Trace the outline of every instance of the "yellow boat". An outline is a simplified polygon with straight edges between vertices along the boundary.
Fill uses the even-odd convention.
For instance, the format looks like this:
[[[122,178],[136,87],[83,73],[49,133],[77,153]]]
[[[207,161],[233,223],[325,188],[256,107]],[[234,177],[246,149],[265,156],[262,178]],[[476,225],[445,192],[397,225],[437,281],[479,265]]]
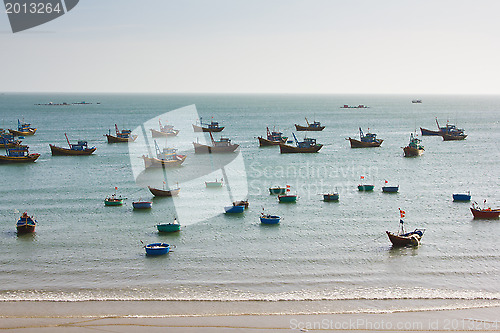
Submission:
[[[29,154],[29,150],[28,146],[22,146],[14,148],[6,148],[7,155],[0,155],[0,163],[20,163],[35,162],[39,158],[40,154],[37,153]]]

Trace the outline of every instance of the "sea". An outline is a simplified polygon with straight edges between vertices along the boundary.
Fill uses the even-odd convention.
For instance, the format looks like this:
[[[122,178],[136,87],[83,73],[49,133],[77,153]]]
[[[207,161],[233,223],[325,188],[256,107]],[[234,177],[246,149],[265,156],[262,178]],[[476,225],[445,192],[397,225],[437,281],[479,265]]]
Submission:
[[[469,202],[453,202],[452,193],[471,193],[473,201],[485,206],[500,207],[500,95],[352,95],[238,94],[97,94],[1,93],[0,98],[0,128],[16,128],[19,119],[37,128],[36,134],[22,139],[31,151],[42,154],[34,164],[0,165],[0,302],[38,301],[61,302],[151,301],[176,303],[162,314],[197,314],[204,311],[217,314],[386,312],[474,308],[500,306],[500,220],[473,220]],[[180,129],[179,137],[157,140],[158,148],[175,147],[188,158],[171,176],[161,170],[147,171],[133,169],[142,164],[141,155],[155,154],[149,127],[158,126],[157,119]],[[226,155],[227,172],[212,156],[194,154],[192,124],[201,118],[204,122],[214,120],[226,128],[213,138],[226,137],[240,146],[236,152]],[[291,139],[314,138],[324,146],[317,154],[280,154],[278,147],[259,147],[257,136],[265,136],[267,128],[281,131]],[[400,224],[400,209],[405,211],[405,229],[426,228],[420,247],[392,248],[385,230],[397,231]],[[65,132],[72,144],[81,139],[98,148],[92,156],[52,156],[48,144],[66,147]],[[420,127],[436,130],[436,118],[442,127],[448,122],[464,129],[468,137],[462,141],[444,142],[441,137],[420,136]],[[359,138],[359,128],[384,140],[380,148],[351,149],[346,137]],[[115,123],[121,129],[132,129],[140,136],[134,143],[108,144],[104,135],[114,131]],[[181,190],[178,198],[153,198],[147,187],[149,180],[157,186],[178,184]],[[35,234],[17,236],[16,222],[25,210],[38,221]],[[417,133],[425,148],[423,156],[405,159],[402,148],[408,144],[411,133]],[[284,204],[268,192],[270,186],[286,186],[299,196],[296,203]],[[146,256],[144,245],[157,242],[171,243],[171,253],[157,257]],[[239,199],[249,199],[249,208],[239,215],[224,214],[224,207]],[[177,217],[183,229],[175,234],[158,234],[156,224],[172,222]],[[306,125],[306,119],[327,126],[322,132],[295,132],[294,124]],[[259,215],[263,212],[283,217],[279,226],[261,225]],[[115,192],[126,199],[123,206],[105,207],[104,199]],[[153,201],[152,210],[134,211],[132,201]],[[323,202],[322,193],[339,192],[339,202]],[[204,181],[224,178],[222,188],[206,188]],[[397,194],[382,193],[381,188],[386,184],[400,187]],[[375,184],[374,192],[359,192],[358,184]],[[189,113],[187,123],[175,124],[183,112]],[[211,140],[207,133],[197,133],[196,140]],[[184,170],[192,170],[190,180],[178,175]],[[369,108],[344,108],[340,106],[361,104]],[[188,304],[209,304],[204,309]],[[423,103],[411,103],[417,97]]]

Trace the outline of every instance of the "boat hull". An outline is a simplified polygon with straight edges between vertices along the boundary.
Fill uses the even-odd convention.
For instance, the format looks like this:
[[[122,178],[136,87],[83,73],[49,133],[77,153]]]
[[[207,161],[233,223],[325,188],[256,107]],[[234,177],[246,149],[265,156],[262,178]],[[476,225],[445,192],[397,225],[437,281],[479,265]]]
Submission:
[[[107,134],[106,135],[108,143],[122,143],[133,142],[137,139],[137,135],[132,135],[127,138],[118,137]]]
[[[418,246],[420,242],[421,237],[417,236],[419,235],[414,234],[410,236],[400,236],[388,231],[386,231],[387,235],[388,235],[389,239],[394,247],[414,246]]]
[[[324,126],[318,126],[314,127],[308,126],[303,126],[295,124],[296,130],[299,131],[321,131],[326,127]]]
[[[244,206],[240,206],[232,205],[234,206],[230,206],[224,207],[224,209],[226,214],[234,214],[243,213],[245,208]]]
[[[351,148],[363,148],[380,147],[383,141],[382,139],[379,139],[375,142],[365,142],[358,140],[350,138],[348,139],[350,142]]]
[[[358,185],[358,190],[361,191],[373,191],[374,187],[374,185]]]
[[[259,143],[259,144],[261,147],[266,146],[275,146],[285,142],[285,139],[284,139],[280,141],[274,141],[266,139],[262,137],[258,137]]]
[[[471,200],[471,195],[467,194],[453,194],[452,193],[453,201],[458,201],[467,202]]]
[[[472,208],[470,208],[473,215],[475,219],[495,219],[499,218],[500,214],[500,209],[488,210],[479,210]]]
[[[440,136],[441,134],[441,132],[440,131],[436,131],[430,130],[420,127],[422,137],[423,136]]]
[[[164,137],[178,136],[179,130],[174,130],[166,132],[162,132],[157,130],[151,129],[150,129],[153,138]]]
[[[407,146],[403,148],[404,153],[404,157],[415,157],[420,156],[423,154],[424,150],[422,149],[418,149]]]
[[[36,128],[33,128],[26,131],[22,131],[9,129],[9,131],[12,135],[17,136],[30,136],[35,135],[35,134],[37,130]]]
[[[205,182],[206,187],[209,188],[219,188],[223,186],[223,183],[221,182]]]
[[[0,155],[0,164],[15,163],[27,163],[34,162],[39,158],[40,154],[36,153],[32,154],[30,154],[26,156],[18,156],[20,157]]]
[[[165,243],[153,243],[145,246],[146,255],[153,256],[163,255],[168,253],[170,249],[170,245]]]
[[[278,216],[267,215],[265,216],[261,216],[260,218],[261,224],[271,225],[275,224],[279,224],[281,218]]]
[[[49,144],[51,151],[53,156],[82,156],[91,155],[96,149],[96,147],[86,149],[82,150],[74,150],[66,148],[58,147],[51,144]]]
[[[297,199],[297,195],[278,195],[279,202],[282,203],[295,203]]]
[[[339,201],[339,194],[323,194],[323,201],[328,202],[335,201]]]
[[[123,205],[124,201],[123,199],[106,199],[105,202],[105,206],[119,206]]]
[[[280,153],[317,153],[323,146],[324,145],[320,144],[310,147],[302,148],[292,146],[282,143],[279,144],[280,149]]]
[[[382,191],[386,193],[397,193],[399,190],[399,186],[384,186],[383,188],[382,186]]]
[[[239,146],[238,144],[231,144],[227,146],[212,146],[204,145],[194,142],[193,142],[195,153],[200,154],[222,153],[231,153],[235,151]]]
[[[269,191],[271,195],[278,195],[285,194],[286,192],[286,188],[277,187],[275,188],[269,188]]]
[[[165,197],[177,196],[179,194],[180,190],[180,188],[169,190],[164,190],[153,188],[149,186],[147,187],[154,196]]]
[[[456,141],[463,140],[468,136],[464,134],[456,135],[452,135],[443,133],[441,135],[443,139],[443,141]]]
[[[34,233],[36,225],[27,224],[25,225],[19,225],[16,227],[17,231],[17,234],[21,234]]]
[[[180,231],[181,227],[181,225],[177,223],[166,223],[162,224],[157,224],[157,228],[158,232],[165,233],[171,233]]]
[[[152,202],[133,202],[132,204],[134,209],[151,209],[152,207]]]
[[[225,128],[224,126],[215,128],[211,128],[203,127],[192,124],[194,132],[220,132]]]
[[[187,155],[177,155],[176,159],[170,160],[163,160],[155,158],[151,158],[143,155],[142,157],[144,161],[146,169],[151,168],[158,168],[173,167],[177,167],[181,165],[185,160],[187,157]]]

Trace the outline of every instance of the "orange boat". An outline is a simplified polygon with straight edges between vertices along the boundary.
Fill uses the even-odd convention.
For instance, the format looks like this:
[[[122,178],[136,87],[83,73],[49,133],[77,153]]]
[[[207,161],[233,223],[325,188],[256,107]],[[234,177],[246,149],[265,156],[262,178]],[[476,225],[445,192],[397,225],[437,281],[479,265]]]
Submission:
[[[18,163],[35,162],[39,158],[40,154],[37,153],[29,154],[29,146],[21,146],[13,148],[6,148],[6,155],[0,155],[0,163]]]

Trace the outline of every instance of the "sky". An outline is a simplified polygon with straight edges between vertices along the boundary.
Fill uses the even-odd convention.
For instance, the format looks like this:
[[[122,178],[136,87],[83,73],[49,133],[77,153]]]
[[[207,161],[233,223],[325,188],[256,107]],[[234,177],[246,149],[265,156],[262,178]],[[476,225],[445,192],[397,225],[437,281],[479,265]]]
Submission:
[[[178,0],[81,0],[73,10],[50,22],[23,32],[12,33],[6,13],[0,11],[0,92],[66,92],[215,93],[398,94],[500,94],[500,19],[500,0],[453,1],[449,0]]]

